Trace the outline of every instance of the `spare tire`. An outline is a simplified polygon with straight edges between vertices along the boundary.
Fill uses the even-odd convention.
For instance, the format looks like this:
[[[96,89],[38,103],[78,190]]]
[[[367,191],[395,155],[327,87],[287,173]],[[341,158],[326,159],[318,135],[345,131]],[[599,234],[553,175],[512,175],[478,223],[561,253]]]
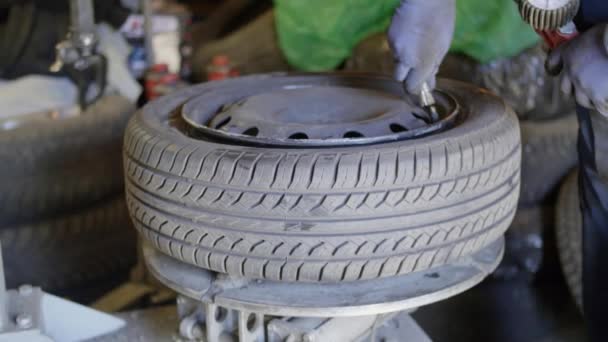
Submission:
[[[217,112],[233,104],[243,110],[259,94],[326,87],[321,92],[344,88],[357,91],[373,89],[387,101],[403,101],[401,84],[384,77],[365,75],[282,75],[276,74],[209,83],[181,91],[147,105],[129,123],[125,139],[125,165],[127,201],[134,224],[145,239],[162,252],[180,260],[210,270],[251,278],[281,281],[351,281],[390,276],[431,269],[471,254],[500,239],[512,220],[519,195],[520,137],[517,117],[500,99],[483,90],[454,81],[441,81],[438,86],[460,106],[460,116],[451,128],[399,140],[399,135],[390,135],[387,140],[373,140],[374,144],[362,144],[365,138],[322,141],[318,144],[303,137],[264,139],[197,126],[208,123]],[[323,101],[301,101],[314,107],[297,112],[307,120]],[[331,104],[328,112],[345,105],[352,113],[349,101]],[[294,108],[283,108],[274,113],[286,113]]]
[[[530,206],[547,203],[549,198],[553,198],[558,189],[561,182],[577,165],[577,154],[576,145],[578,133],[578,124],[576,114],[572,112],[552,119],[538,120],[529,120],[521,121],[522,149],[522,170],[520,204],[524,206]]]
[[[567,178],[561,188],[558,200],[557,209],[556,236],[560,261],[562,266],[562,270],[569,288],[579,308],[582,308],[582,230],[583,221],[580,207],[578,187],[578,172],[573,172]]]
[[[79,208],[85,208],[101,200],[115,196],[122,191],[123,183],[121,151],[122,147],[122,137],[128,120],[135,109],[132,103],[120,96],[105,96],[80,115],[71,118],[40,120],[0,132],[0,223],[0,227],[13,226],[72,212]]]
[[[40,286],[45,290],[58,294],[69,294],[87,287],[94,287],[97,282],[114,279],[125,280],[136,259],[135,237],[129,229],[131,225],[123,196],[119,195],[109,200],[71,214],[30,224],[5,227],[0,230],[0,239],[2,243],[3,257],[7,286],[13,288],[25,284]]]

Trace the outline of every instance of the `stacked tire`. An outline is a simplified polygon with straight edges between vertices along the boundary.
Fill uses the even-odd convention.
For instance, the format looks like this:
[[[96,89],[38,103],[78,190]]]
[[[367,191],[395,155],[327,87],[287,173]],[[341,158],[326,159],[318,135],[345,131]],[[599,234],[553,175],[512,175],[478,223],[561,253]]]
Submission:
[[[567,178],[561,187],[557,206],[556,225],[556,237],[560,260],[563,272],[570,291],[579,308],[582,309],[582,275],[583,271],[582,256],[582,217],[580,209],[580,204],[578,188],[578,172],[572,172]]]
[[[135,259],[135,236],[131,228],[124,200],[121,149],[125,126],[135,107],[120,96],[106,96],[91,106],[83,113],[72,118],[41,120],[21,125],[13,129],[0,131],[0,233],[5,274],[8,287],[12,288],[26,283],[41,287],[46,291],[67,295],[76,295],[85,292],[90,294],[93,289],[126,276]]]

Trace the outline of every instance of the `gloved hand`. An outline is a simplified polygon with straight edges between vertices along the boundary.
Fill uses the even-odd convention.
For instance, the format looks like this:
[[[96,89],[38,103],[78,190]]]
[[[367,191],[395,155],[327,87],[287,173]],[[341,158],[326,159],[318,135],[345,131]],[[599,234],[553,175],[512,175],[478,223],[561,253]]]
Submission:
[[[427,82],[431,89],[435,87],[435,77],[441,63],[448,51],[453,37],[455,22],[455,0],[402,0],[393,18],[388,33],[388,39],[397,64],[394,76],[400,81],[405,81],[406,88],[410,94],[419,94],[423,83]]]
[[[608,117],[608,51],[604,43],[607,26],[606,24],[596,26],[572,40],[563,44],[550,53],[547,61],[549,70],[558,69],[563,64],[563,73],[561,89],[565,93],[570,95],[574,92],[578,104],[590,109],[595,109],[604,115]]]

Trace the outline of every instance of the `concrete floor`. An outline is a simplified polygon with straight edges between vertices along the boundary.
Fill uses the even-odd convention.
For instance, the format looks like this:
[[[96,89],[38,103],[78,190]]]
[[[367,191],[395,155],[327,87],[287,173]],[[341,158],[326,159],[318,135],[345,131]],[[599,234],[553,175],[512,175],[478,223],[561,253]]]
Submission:
[[[555,272],[551,274],[542,274],[534,282],[523,276],[508,280],[490,278],[472,290],[448,300],[419,309],[413,316],[435,342],[471,341],[516,342],[532,341],[536,342],[585,341],[584,323],[559,273]]]

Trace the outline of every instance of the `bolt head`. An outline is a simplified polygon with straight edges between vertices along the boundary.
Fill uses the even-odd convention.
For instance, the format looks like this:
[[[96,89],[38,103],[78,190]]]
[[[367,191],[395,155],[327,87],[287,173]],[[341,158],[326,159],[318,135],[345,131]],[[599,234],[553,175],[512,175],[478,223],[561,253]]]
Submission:
[[[92,36],[84,36],[82,40],[82,43],[87,46],[91,45],[94,41]]]
[[[32,327],[33,323],[33,318],[30,314],[22,313],[24,314],[19,314],[16,318],[16,323],[18,327],[22,329],[26,329]]]

